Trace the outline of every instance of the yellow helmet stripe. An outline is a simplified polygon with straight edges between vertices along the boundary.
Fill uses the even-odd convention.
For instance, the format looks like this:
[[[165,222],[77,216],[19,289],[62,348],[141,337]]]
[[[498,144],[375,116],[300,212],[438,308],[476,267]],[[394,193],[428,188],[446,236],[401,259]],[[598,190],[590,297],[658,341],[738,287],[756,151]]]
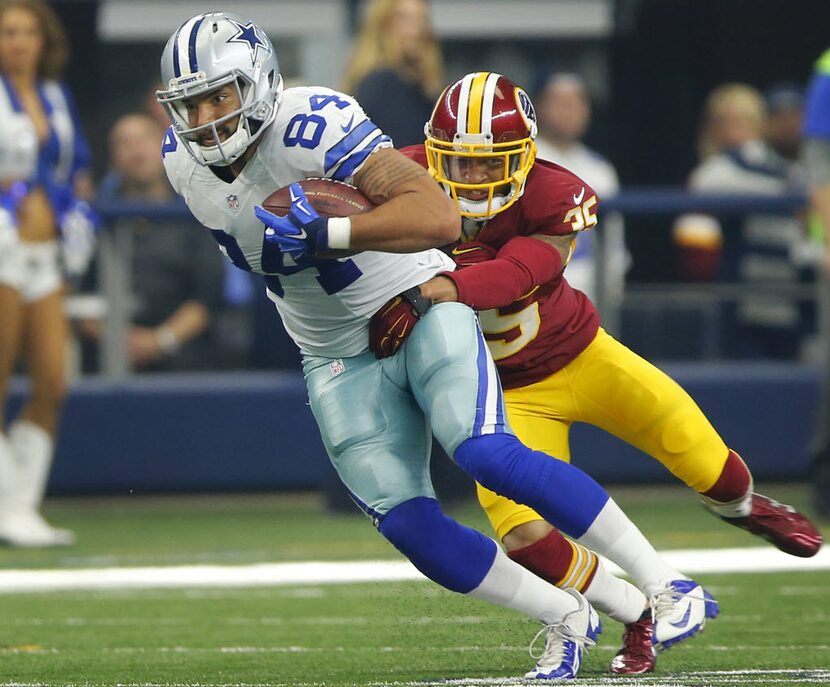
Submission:
[[[479,72],[473,78],[470,87],[469,99],[467,109],[467,134],[481,134],[484,102],[484,93],[485,87],[489,74],[488,72]]]

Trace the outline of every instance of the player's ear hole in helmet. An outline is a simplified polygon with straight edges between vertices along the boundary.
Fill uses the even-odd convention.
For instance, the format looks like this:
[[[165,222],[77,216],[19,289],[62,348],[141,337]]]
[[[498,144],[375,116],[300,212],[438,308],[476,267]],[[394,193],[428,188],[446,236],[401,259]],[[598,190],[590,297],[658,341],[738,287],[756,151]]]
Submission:
[[[447,87],[441,95],[425,128],[427,161],[430,172],[456,202],[463,216],[484,219],[506,210],[521,196],[529,172],[535,160],[536,115],[529,97],[525,92],[504,76],[488,72],[470,73]]]
[[[273,45],[263,31],[251,21],[230,12],[214,12],[195,16],[184,23],[168,40],[161,58],[161,77],[167,89],[158,91],[157,96],[171,118],[175,133],[194,160],[201,165],[228,165],[237,160],[274,120],[284,84]],[[209,122],[191,123],[187,107],[227,86],[232,86],[236,105],[230,110],[217,108],[221,115]]]

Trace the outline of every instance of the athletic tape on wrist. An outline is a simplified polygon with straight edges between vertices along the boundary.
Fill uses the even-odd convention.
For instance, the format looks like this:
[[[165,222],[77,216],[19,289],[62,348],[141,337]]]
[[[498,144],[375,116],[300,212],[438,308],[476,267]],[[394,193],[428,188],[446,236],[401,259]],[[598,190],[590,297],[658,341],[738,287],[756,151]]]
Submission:
[[[327,228],[328,248],[335,250],[345,250],[350,248],[351,226],[351,219],[348,217],[335,217],[328,220]]]

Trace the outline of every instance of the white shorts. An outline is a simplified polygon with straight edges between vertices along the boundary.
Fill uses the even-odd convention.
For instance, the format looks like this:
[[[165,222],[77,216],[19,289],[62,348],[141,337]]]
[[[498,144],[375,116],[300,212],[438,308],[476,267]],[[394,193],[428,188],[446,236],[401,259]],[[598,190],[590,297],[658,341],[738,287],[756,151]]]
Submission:
[[[60,262],[60,247],[57,241],[31,243],[20,242],[15,244],[0,256],[0,284],[12,287],[19,292],[25,303],[33,303],[63,288],[64,280]]]

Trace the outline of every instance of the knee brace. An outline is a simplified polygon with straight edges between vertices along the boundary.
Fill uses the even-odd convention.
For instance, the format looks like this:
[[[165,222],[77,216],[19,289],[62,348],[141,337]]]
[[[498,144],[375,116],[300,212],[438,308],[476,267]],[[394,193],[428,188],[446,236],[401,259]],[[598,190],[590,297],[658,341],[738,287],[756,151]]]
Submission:
[[[417,569],[430,579],[452,591],[466,594],[478,587],[492,566],[496,553],[496,543],[482,534],[459,524],[442,513],[436,500],[425,497],[416,497],[397,506],[384,515],[377,526],[381,534],[413,563]]]
[[[586,532],[609,498],[608,494],[589,476],[577,468],[540,452],[533,451],[521,443],[515,436],[507,434],[491,434],[468,439],[459,446],[454,455],[456,463],[481,484],[496,493],[533,508],[550,523],[571,537],[578,539]]]

